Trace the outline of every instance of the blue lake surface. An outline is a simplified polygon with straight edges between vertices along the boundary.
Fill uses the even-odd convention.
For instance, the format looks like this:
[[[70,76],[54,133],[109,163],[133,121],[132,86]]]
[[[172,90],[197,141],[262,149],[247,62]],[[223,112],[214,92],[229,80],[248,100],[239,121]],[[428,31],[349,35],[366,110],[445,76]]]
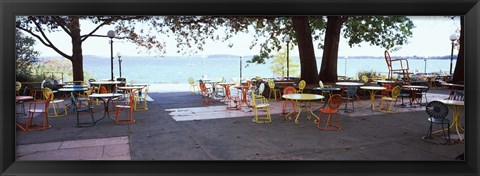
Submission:
[[[133,57],[124,56],[122,59],[122,77],[141,83],[187,83],[187,78],[201,79],[203,74],[208,79],[217,79],[223,76],[228,82],[233,78],[240,78],[240,58],[234,57],[224,58],[226,57],[210,57],[206,58],[198,57]],[[345,58],[339,58],[338,63],[337,74],[352,77],[356,76],[358,72],[372,70],[377,72],[386,74],[388,71],[386,63],[384,59],[372,58],[348,58],[345,63]],[[104,57],[84,56],[84,71],[94,74],[97,80],[110,78],[110,59]],[[412,73],[415,70],[422,73],[425,71],[425,62],[426,64],[426,72],[437,72],[441,71],[448,74],[450,67],[450,60],[434,59],[428,59],[426,62],[422,59],[409,59],[409,67]],[[266,64],[249,64],[246,68],[247,62],[251,57],[244,57],[242,60],[242,78],[249,78],[257,76],[272,78],[276,78],[280,75],[274,75],[271,69],[271,59],[267,60]],[[114,59],[114,77],[119,77],[118,62],[117,58]],[[317,64],[318,72],[320,69],[321,59],[317,59]],[[453,70],[455,67],[456,60],[453,60]]]

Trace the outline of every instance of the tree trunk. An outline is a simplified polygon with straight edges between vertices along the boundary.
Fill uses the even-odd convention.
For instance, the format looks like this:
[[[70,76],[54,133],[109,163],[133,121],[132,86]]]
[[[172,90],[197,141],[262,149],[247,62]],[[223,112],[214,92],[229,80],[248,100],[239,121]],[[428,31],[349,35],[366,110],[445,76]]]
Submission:
[[[460,19],[461,23],[460,40],[459,38],[460,47],[458,52],[456,64],[453,75],[452,82],[454,83],[463,82],[464,80],[464,42],[463,44],[464,38],[464,16],[461,16]]]
[[[338,52],[341,28],[343,23],[343,20],[341,16],[328,16],[327,27],[325,35],[323,54],[320,72],[319,75],[320,80],[327,83],[333,83],[337,81],[337,72]]]
[[[84,81],[83,68],[83,60],[82,45],[80,29],[79,18],[77,17],[72,17],[72,21],[70,26],[69,27],[71,31],[72,43],[72,58],[69,59],[72,61],[73,80],[76,81]]]
[[[311,29],[308,21],[308,17],[304,16],[296,16],[292,17],[293,25],[295,32],[299,50],[301,73],[300,79],[305,80],[307,84],[318,84],[319,79],[317,73],[318,71],[314,51]]]

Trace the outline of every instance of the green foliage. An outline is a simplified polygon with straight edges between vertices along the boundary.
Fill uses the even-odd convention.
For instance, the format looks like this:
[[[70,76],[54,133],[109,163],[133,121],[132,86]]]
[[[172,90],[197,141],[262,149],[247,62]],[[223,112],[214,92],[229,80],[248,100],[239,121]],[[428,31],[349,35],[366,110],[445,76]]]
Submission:
[[[357,78],[360,80],[362,79],[360,78],[364,75],[365,75],[369,78],[374,78],[382,76],[380,74],[380,73],[375,72],[377,71],[371,70],[361,70],[363,71],[359,71],[357,74]]]
[[[33,65],[38,62],[38,58],[39,52],[35,51],[33,47],[35,43],[35,41],[33,38],[23,35],[20,31],[16,30],[16,40],[15,38],[16,44],[15,43],[16,49],[16,80],[21,82],[26,81],[32,81],[32,71]]]
[[[273,73],[278,76],[282,77],[282,78],[287,76],[287,60],[286,49],[278,52],[277,53],[271,63],[271,67],[270,67]],[[299,67],[300,65],[298,59],[293,58],[289,57],[289,63],[290,61],[289,68],[289,76],[299,76]]]
[[[45,79],[48,80],[56,80],[58,81],[62,79],[62,73],[63,75],[63,81],[73,81],[72,63],[69,60],[65,59],[49,59],[42,61],[35,65],[32,72],[36,74],[32,77],[34,81],[41,81]],[[84,72],[84,76],[87,80],[90,78],[95,78],[94,74],[88,72]]]
[[[408,38],[412,37],[411,29],[415,27],[412,21],[408,17],[402,16],[349,16],[344,25],[343,33],[344,38],[348,39],[348,43],[350,47],[361,43],[362,42],[367,42],[371,45],[380,46],[389,50],[394,51],[399,49],[398,45],[399,46],[403,45],[407,43]]]

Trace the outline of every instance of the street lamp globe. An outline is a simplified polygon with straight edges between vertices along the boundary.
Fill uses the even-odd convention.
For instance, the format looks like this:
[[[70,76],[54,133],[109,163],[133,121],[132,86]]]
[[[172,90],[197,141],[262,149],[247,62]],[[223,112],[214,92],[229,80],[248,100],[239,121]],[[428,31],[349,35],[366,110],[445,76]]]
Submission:
[[[109,30],[107,33],[107,36],[110,38],[114,38],[115,36],[115,32],[113,30]]]
[[[450,39],[452,42],[458,39],[458,38],[456,34],[452,34],[450,37]]]

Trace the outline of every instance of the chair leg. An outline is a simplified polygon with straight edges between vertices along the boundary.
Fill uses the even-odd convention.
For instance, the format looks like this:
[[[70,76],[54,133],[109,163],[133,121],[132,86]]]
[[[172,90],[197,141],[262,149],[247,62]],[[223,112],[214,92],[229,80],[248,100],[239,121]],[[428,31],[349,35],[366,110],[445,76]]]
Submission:
[[[115,120],[115,122],[118,126],[119,122],[119,114],[121,110],[121,108],[117,107],[116,115]]]

